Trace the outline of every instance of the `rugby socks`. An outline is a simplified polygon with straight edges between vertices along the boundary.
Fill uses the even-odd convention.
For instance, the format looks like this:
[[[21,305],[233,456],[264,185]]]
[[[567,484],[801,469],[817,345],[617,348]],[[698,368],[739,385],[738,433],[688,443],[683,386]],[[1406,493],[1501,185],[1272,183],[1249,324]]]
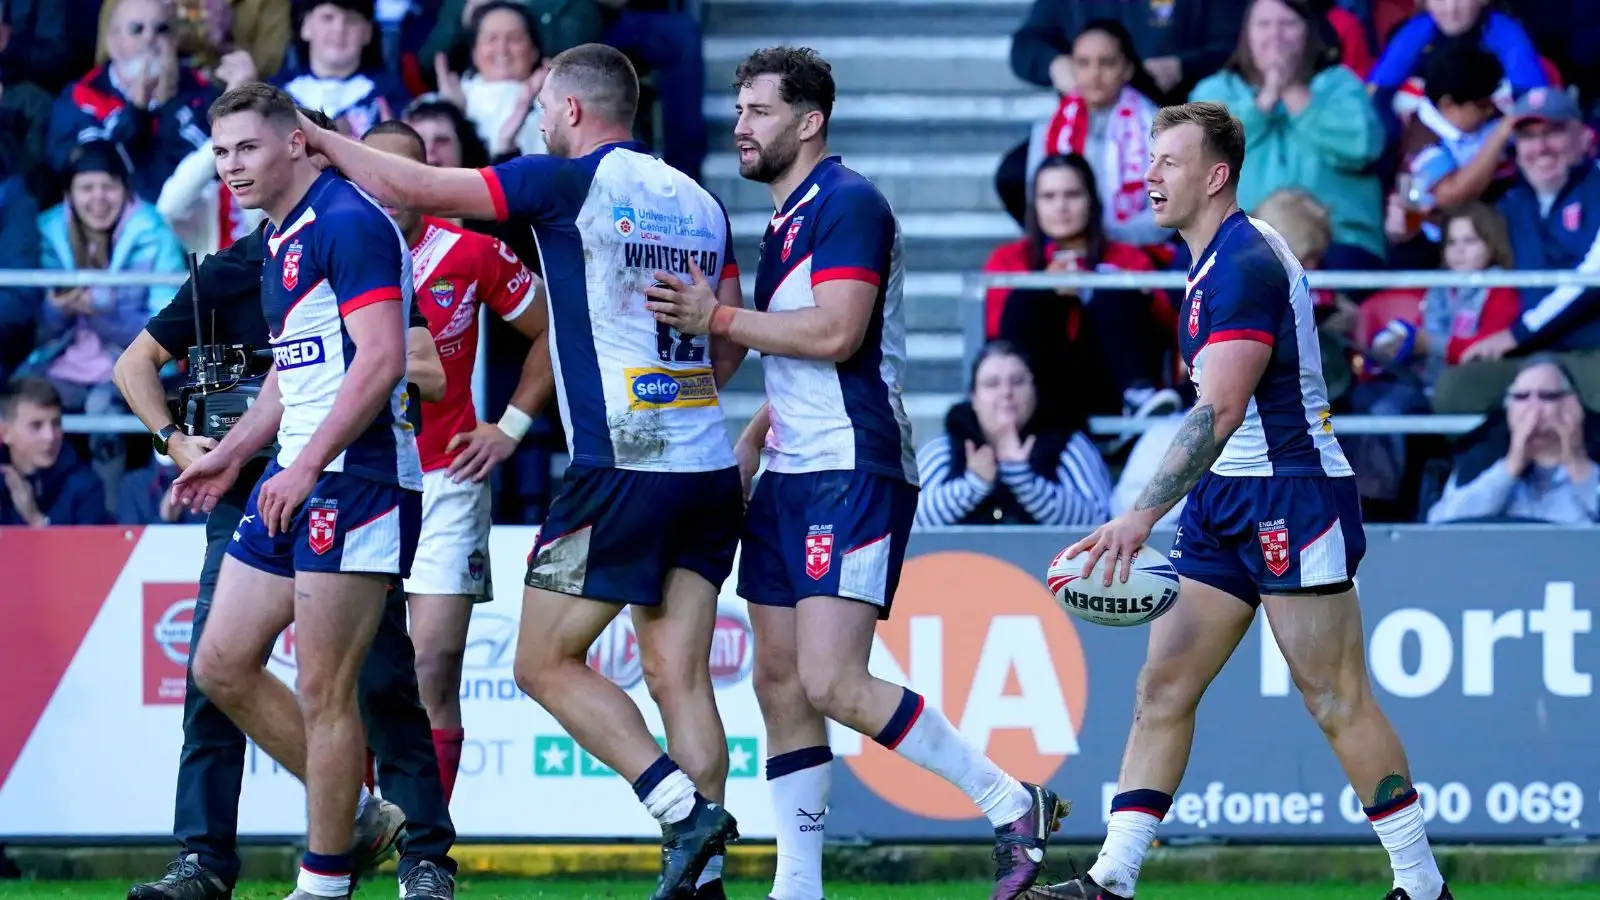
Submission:
[[[707,863],[696,883],[696,887],[700,888],[711,882],[716,881],[722,878],[725,857],[720,854],[711,858]]]
[[[305,852],[297,879],[298,890],[314,896],[333,898],[347,898],[351,890],[351,876],[352,862],[349,854],[327,855]]]
[[[781,754],[766,760],[766,775],[774,809],[777,852],[776,870],[770,897],[774,900],[820,900],[822,896],[822,862],[825,834],[825,818],[829,797],[833,754],[828,746],[814,746]]]
[[[890,721],[873,740],[898,753],[910,761],[941,776],[964,792],[997,829],[1029,813],[1033,796],[1019,783],[966,741],[942,713],[925,707],[923,696],[904,688],[902,698]]]
[[[1158,826],[1170,809],[1174,798],[1169,794],[1154,790],[1132,790],[1115,795],[1112,800],[1106,838],[1093,865],[1088,873],[1096,883],[1112,892],[1125,897],[1133,897],[1142,862],[1153,843]]]
[[[459,728],[454,729],[436,729],[432,731],[432,739],[437,758],[440,777],[447,806],[451,800],[458,774],[464,736],[464,731]]]
[[[683,821],[692,813],[698,795],[692,782],[666,754],[662,754],[633,784],[634,791],[653,817],[662,824],[671,824]]]
[[[1441,893],[1444,881],[1431,850],[1426,833],[1423,813],[1416,790],[1409,790],[1406,794],[1365,810],[1374,830],[1389,855],[1394,875],[1394,887],[1403,888],[1413,900],[1435,900]]]

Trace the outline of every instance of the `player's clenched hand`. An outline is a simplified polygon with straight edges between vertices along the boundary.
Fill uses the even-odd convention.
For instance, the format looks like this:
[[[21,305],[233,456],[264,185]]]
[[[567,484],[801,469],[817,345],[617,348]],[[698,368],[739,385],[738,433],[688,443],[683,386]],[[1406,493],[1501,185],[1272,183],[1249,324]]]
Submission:
[[[218,500],[235,482],[243,463],[230,460],[226,455],[215,452],[206,452],[194,459],[176,478],[171,489],[172,502],[189,509],[210,513],[214,508]]]
[[[494,467],[509,458],[516,450],[519,443],[494,423],[479,423],[472,431],[459,433],[451,438],[446,449],[446,453],[454,453],[459,447],[461,452],[450,462],[449,469],[452,479],[458,483],[466,481],[480,482],[487,478]]]
[[[1152,527],[1146,516],[1137,511],[1129,511],[1101,526],[1092,533],[1068,548],[1064,557],[1070,561],[1082,553],[1088,553],[1080,576],[1086,579],[1104,554],[1112,554],[1104,570],[1103,586],[1111,586],[1113,575],[1120,569],[1118,580],[1125,583],[1129,577],[1133,556],[1148,538]]]
[[[294,464],[275,474],[261,485],[257,495],[257,506],[261,521],[270,537],[291,530],[296,513],[310,495],[320,473]]]
[[[698,335],[710,333],[712,314],[719,305],[709,281],[692,258],[688,261],[693,282],[687,284],[675,274],[656,271],[657,285],[648,288],[643,292],[651,299],[645,303],[646,309],[654,314],[657,321],[677,329],[680,333]]]

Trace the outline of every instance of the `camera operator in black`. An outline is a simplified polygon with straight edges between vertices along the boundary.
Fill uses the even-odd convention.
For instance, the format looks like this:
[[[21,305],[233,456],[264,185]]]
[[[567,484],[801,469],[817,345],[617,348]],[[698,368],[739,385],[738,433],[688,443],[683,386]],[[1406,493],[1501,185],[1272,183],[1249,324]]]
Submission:
[[[447,900],[453,896],[455,864],[448,854],[456,838],[441,784],[428,720],[418,694],[412,643],[406,630],[406,600],[396,584],[359,678],[361,712],[385,797],[404,811],[405,831],[398,868],[404,897],[413,900]],[[240,873],[236,827],[247,740],[240,730],[195,686],[191,672],[185,694],[184,737],[176,791],[175,834],[183,849],[162,880],[133,886],[128,900],[218,900],[229,897]],[[195,284],[186,281],[169,305],[155,315],[116,362],[114,379],[130,407],[155,436],[155,445],[182,469],[215,444],[210,439],[186,434],[173,420],[158,373],[169,359],[185,358],[195,339]],[[264,246],[262,229],[201,262],[198,290],[202,330],[211,343],[267,349],[268,329],[259,298]],[[265,456],[249,463],[206,520],[207,547],[190,641],[191,650],[199,644],[226,548],[241,517],[250,491],[268,462]],[[425,320],[413,306],[408,343],[413,412],[419,409],[418,396],[429,399],[443,394],[444,374]],[[382,834],[386,846],[361,848],[369,856],[387,853],[395,834]]]

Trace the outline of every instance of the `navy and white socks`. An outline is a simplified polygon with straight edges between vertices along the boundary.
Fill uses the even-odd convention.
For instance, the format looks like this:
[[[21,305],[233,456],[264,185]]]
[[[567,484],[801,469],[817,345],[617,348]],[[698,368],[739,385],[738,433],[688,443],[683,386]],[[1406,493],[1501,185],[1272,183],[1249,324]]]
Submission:
[[[1401,796],[1364,810],[1389,857],[1394,874],[1394,887],[1403,888],[1413,900],[1434,900],[1441,895],[1444,882],[1426,835],[1424,817],[1417,793],[1414,789]]]
[[[346,898],[350,895],[352,862],[349,854],[318,854],[307,851],[304,855],[297,880],[297,890],[316,897],[337,898]]]
[[[1133,897],[1143,861],[1153,843],[1158,826],[1170,809],[1173,801],[1171,794],[1153,790],[1131,790],[1113,797],[1106,837],[1096,861],[1088,872],[1097,884],[1120,896]]]
[[[940,711],[926,707],[922,696],[904,688],[902,699],[890,721],[873,740],[916,764],[942,777],[963,791],[977,806],[995,828],[1003,827],[1027,815],[1032,805],[1032,795],[1016,780],[1002,770],[963,737]]]
[[[663,825],[674,824],[687,819],[692,812],[698,795],[692,782],[666,754],[662,754],[632,785],[635,793],[653,817]]]
[[[831,783],[832,752],[828,746],[815,746],[792,751],[769,758],[766,764],[766,775],[774,809],[777,851],[776,871],[770,897],[774,900],[820,900],[823,895],[822,872],[826,814]]]

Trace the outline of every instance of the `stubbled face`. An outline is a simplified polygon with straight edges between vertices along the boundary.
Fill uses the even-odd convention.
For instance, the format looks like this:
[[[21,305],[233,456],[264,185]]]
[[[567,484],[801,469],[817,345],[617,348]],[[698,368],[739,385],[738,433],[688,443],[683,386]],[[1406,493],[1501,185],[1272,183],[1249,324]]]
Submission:
[[[0,440],[9,450],[13,464],[30,472],[51,467],[58,460],[63,441],[62,412],[61,407],[41,405],[27,400],[18,400],[14,413],[8,419],[0,420]]]
[[[1112,36],[1102,31],[1086,31],[1074,41],[1071,56],[1077,92],[1091,108],[1103,109],[1114,105],[1122,90],[1133,77],[1133,65],[1124,56],[1118,43]]]
[[[427,155],[426,162],[431,166],[446,168],[457,168],[463,166],[463,152],[459,137],[449,119],[441,117],[427,117],[406,120],[422,136]]]
[[[1200,126],[1186,122],[1163,131],[1155,137],[1151,150],[1152,162],[1146,174],[1147,187],[1156,223],[1162,227],[1184,229],[1192,223],[1210,196],[1209,183],[1218,164],[1208,158],[1204,146],[1204,135]]]
[[[322,3],[311,9],[303,19],[300,36],[307,43],[313,67],[320,71],[353,71],[358,68],[364,50],[372,36],[372,23],[360,14],[331,3]]]
[[[770,183],[780,178],[791,169],[798,157],[801,144],[800,134],[806,116],[782,98],[781,81],[776,74],[762,74],[740,88],[737,99],[737,117],[734,135],[739,158],[740,173],[744,178],[761,183]]]
[[[1056,241],[1070,240],[1082,235],[1088,230],[1091,202],[1088,189],[1077,171],[1063,166],[1055,166],[1039,172],[1035,179],[1035,213],[1040,229],[1046,237]]]
[[[573,156],[576,142],[574,132],[577,125],[577,110],[574,105],[576,101],[565,91],[565,79],[554,73],[547,77],[539,93],[538,102],[544,113],[540,120],[540,129],[544,136],[550,155],[569,158]]]
[[[247,111],[221,117],[212,124],[212,143],[218,176],[245,209],[273,209],[291,182],[294,163],[304,155],[303,139],[297,130],[282,134],[258,113]]]
[[[404,135],[392,133],[382,133],[367,136],[363,142],[377,149],[418,162],[425,162],[415,141]],[[402,232],[409,235],[421,220],[420,213],[385,206],[384,209]]]
[[[472,52],[473,66],[482,78],[492,81],[525,80],[531,76],[538,61],[534,43],[526,28],[524,18],[509,10],[499,9],[485,15],[476,34]]]
[[[124,183],[111,175],[103,172],[83,172],[74,176],[69,188],[71,208],[76,218],[92,231],[108,232],[119,219],[128,198],[127,189]]]

